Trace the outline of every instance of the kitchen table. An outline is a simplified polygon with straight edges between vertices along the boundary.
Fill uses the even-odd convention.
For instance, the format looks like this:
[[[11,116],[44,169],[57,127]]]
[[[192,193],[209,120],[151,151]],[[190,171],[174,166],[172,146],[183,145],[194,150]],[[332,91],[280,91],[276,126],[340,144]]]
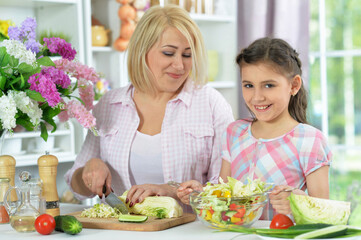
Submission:
[[[216,232],[212,229],[205,226],[200,222],[196,220],[195,222],[188,223],[161,231],[149,232],[126,231],[114,230],[105,230],[84,228],[80,234],[74,236],[55,231],[49,235],[41,235],[37,232],[25,233],[18,233],[8,224],[0,224],[0,239],[3,240],[19,240],[17,239],[26,240],[30,239],[35,240],[44,239],[48,240],[57,239],[82,239],[86,240],[125,239],[129,240],[136,239],[143,239],[150,240],[154,239],[161,240],[182,240],[186,239],[207,240],[229,240],[258,240],[262,239],[255,235],[247,235],[231,232]],[[90,206],[72,204],[68,204],[60,203],[60,210],[62,215],[73,212],[80,211]],[[269,221],[258,221],[254,227],[264,227],[269,225]]]
[[[35,240],[43,239],[50,240],[54,239],[105,240],[109,239],[116,240],[122,239],[123,240],[130,240],[137,239],[151,240],[155,239],[160,240],[184,240],[188,239],[201,240],[257,240],[267,239],[254,235],[248,235],[232,232],[216,232],[212,229],[205,226],[199,221],[188,223],[161,231],[149,232],[126,231],[116,230],[105,230],[84,228],[78,235],[70,235],[55,231],[49,235],[41,235],[37,232],[27,233],[18,233],[8,224],[0,224],[0,240],[26,240],[30,239]],[[80,211],[90,206],[72,204],[68,204],[60,203],[60,211],[62,215],[73,212]],[[270,221],[258,221],[252,226],[258,228],[269,226]],[[360,240],[361,237],[343,238],[346,240]],[[267,238],[268,239],[276,239],[274,238]]]

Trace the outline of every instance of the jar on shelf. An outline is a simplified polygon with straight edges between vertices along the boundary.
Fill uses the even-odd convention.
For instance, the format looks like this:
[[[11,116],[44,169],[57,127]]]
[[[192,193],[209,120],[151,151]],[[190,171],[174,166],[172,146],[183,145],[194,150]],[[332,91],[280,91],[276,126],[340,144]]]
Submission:
[[[109,40],[108,35],[110,31],[109,29],[105,29],[104,26],[97,25],[91,27],[92,31],[92,46],[104,46],[108,45]]]

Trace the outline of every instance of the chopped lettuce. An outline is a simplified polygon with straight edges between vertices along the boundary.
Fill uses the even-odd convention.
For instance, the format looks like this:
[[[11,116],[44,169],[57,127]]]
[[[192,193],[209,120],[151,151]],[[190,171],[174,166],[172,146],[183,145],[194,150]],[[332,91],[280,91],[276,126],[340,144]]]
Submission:
[[[304,224],[323,223],[337,225],[346,225],[349,218],[351,209],[350,202],[331,200],[318,198],[302,195],[298,195],[291,193],[289,198],[290,202],[291,210],[297,224]]]
[[[260,217],[262,213],[263,208],[267,201],[267,196],[265,192],[272,188],[273,184],[267,184],[259,179],[253,180],[248,179],[248,183],[244,184],[236,179],[228,177],[228,182],[224,183],[223,179],[219,178],[219,184],[212,184],[208,183],[200,194],[195,196],[191,196],[191,204],[194,210],[200,219],[216,226],[220,224],[230,224],[243,225],[247,226]]]
[[[106,205],[102,203],[103,204],[96,204],[91,208],[86,209],[82,211],[81,215],[82,217],[95,218],[118,218],[120,214],[121,214],[119,210],[115,209],[108,205]]]
[[[213,184],[207,183],[207,185],[203,188],[203,192],[201,192],[200,196],[204,196],[223,197],[226,192],[230,192],[229,197],[246,197],[257,194],[260,194],[265,192],[272,188],[273,184],[268,184],[258,179],[253,180],[247,179],[248,183],[245,184],[238,180],[228,176],[228,181],[226,184],[221,177],[219,180],[220,184]],[[218,196],[214,193],[217,191],[220,191],[220,196]]]

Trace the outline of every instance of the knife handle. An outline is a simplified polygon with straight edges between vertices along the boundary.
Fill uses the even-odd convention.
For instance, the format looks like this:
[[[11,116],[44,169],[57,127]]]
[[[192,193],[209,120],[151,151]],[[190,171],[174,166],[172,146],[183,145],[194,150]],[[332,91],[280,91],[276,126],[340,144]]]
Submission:
[[[102,190],[103,194],[107,193],[106,192],[106,185],[104,183]]]

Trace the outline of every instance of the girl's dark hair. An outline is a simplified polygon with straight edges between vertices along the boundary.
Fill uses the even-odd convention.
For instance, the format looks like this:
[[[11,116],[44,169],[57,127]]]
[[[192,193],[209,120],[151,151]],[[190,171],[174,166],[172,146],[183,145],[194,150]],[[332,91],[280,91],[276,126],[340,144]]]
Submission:
[[[289,79],[291,79],[297,75],[302,76],[301,62],[298,56],[299,54],[285,41],[281,39],[265,37],[255,41],[249,46],[241,50],[240,54],[237,56],[236,61],[241,69],[243,63],[254,64],[261,62],[269,63],[274,67],[282,74]],[[301,87],[296,95],[291,97],[288,108],[290,115],[297,121],[301,123],[307,123],[307,93],[302,83]],[[251,113],[255,119],[255,115],[251,112]]]

